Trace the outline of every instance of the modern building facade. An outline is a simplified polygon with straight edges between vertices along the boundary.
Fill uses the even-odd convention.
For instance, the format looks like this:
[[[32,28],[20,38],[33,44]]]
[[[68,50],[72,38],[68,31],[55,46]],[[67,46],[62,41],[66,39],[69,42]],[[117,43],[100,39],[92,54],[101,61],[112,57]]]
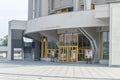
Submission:
[[[119,66],[120,64],[120,48],[119,50],[120,44],[120,33],[119,29],[120,21],[120,0],[29,0],[28,15],[28,21],[25,21],[13,20],[9,22],[9,28],[8,55],[8,59],[10,60],[14,60],[14,48],[21,48],[23,53],[23,58],[24,60],[28,59],[35,60],[49,60],[50,58],[50,50],[54,50],[57,62],[68,62],[66,63],[85,61],[85,54],[87,50],[92,50],[93,52],[93,63],[108,64],[110,65],[108,66]],[[27,37],[32,39],[33,40],[32,44],[30,48],[25,48],[23,37]]]

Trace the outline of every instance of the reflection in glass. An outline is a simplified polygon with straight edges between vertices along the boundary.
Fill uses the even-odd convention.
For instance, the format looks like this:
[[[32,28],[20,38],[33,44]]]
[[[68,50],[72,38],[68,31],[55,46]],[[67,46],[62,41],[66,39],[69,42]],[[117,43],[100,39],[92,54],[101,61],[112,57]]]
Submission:
[[[109,32],[103,32],[103,59],[109,59]]]
[[[77,45],[78,39],[78,33],[72,33],[74,34],[71,33],[69,34],[63,34],[59,35],[59,44],[62,46],[66,46]]]

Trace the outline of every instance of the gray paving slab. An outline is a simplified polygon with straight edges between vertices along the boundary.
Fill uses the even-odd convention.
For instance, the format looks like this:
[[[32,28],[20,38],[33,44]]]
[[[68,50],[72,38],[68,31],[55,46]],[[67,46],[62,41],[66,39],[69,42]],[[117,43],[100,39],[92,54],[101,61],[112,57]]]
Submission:
[[[0,80],[120,80],[120,68],[118,67],[108,67],[107,65],[91,64],[76,64],[78,63],[73,64],[57,63],[46,62],[36,61],[7,61],[5,62],[0,62]]]

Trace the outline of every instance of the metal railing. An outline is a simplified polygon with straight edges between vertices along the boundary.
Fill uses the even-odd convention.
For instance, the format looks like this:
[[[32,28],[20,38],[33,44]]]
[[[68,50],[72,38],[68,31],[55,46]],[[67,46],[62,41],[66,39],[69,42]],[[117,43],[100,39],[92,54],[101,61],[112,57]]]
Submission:
[[[92,36],[88,33],[86,32],[88,31],[86,31],[82,28],[77,29],[89,40],[93,51],[93,61],[91,62],[95,63],[96,59],[95,57],[97,53],[97,48],[96,43]]]

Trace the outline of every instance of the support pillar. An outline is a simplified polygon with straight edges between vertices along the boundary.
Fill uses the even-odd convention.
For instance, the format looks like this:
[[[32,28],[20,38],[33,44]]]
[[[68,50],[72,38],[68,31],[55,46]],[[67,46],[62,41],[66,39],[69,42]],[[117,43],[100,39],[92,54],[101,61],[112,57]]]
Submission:
[[[35,18],[33,16],[33,0],[28,0],[28,20]]]
[[[47,16],[48,14],[48,0],[41,0],[41,16]]]
[[[35,13],[34,18],[36,18],[40,17],[41,11],[40,12],[41,4],[41,0],[35,0],[34,3],[35,4],[34,7],[34,11]]]
[[[14,53],[14,49],[12,43],[12,30],[10,28],[10,24],[9,22],[9,27],[8,40],[8,50],[7,59],[9,60],[13,60]]]
[[[40,41],[34,40],[34,60],[40,60]]]
[[[120,66],[120,34],[119,36],[120,33],[120,29],[119,31],[120,25],[120,17],[119,19],[120,13],[120,3],[110,3],[110,40],[108,41],[110,41],[109,56],[109,66]]]
[[[76,11],[80,11],[80,7],[81,9],[80,4],[80,0],[73,0],[73,10]]]
[[[84,0],[84,10],[91,10],[91,8],[92,0]]]

